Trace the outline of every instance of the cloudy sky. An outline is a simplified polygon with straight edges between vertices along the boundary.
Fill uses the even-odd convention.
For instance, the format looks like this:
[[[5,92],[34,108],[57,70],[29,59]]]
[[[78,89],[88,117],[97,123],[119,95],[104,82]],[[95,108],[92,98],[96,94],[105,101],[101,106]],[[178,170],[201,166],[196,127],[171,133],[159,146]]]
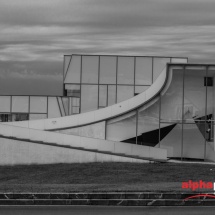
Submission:
[[[145,55],[170,56],[185,56],[189,57],[189,62],[215,63],[215,0],[0,0],[0,94],[41,94],[56,95],[62,95],[63,55],[75,53],[100,54]]]

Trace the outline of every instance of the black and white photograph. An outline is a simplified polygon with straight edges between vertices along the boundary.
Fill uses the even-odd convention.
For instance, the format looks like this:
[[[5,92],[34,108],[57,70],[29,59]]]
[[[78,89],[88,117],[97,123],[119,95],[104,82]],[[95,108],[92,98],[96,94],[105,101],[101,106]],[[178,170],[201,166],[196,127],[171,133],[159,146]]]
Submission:
[[[215,214],[215,0],[209,0],[35,0],[0,0],[0,215],[72,215],[148,215]]]

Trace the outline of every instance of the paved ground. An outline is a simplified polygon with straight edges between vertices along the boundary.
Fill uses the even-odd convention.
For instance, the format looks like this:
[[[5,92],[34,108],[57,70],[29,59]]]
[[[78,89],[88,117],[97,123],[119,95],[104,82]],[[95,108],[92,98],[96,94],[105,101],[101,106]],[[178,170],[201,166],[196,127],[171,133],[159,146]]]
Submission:
[[[189,215],[200,215],[205,214],[210,215],[214,214],[215,207],[104,207],[96,206],[98,207],[88,206],[36,206],[38,207],[33,206],[29,207],[30,206],[0,206],[0,214],[5,215],[45,215],[49,214],[54,215],[73,215],[71,214],[78,215],[115,215],[158,215],[156,214],[163,215],[182,215],[180,214]]]

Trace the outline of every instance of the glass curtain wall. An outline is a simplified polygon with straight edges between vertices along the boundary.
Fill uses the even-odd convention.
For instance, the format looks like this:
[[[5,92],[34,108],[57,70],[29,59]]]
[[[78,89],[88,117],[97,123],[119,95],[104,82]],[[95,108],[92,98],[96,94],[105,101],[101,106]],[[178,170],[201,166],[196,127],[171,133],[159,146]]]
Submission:
[[[199,159],[206,160],[209,156],[210,152],[214,150],[214,124],[215,90],[214,85],[215,71],[215,67],[199,66],[171,65],[169,71],[169,81],[166,86],[158,96],[145,105],[125,115],[107,121],[106,139],[156,147],[159,147],[167,149],[168,157],[183,159]]]
[[[80,55],[72,55],[70,59],[66,55],[65,57],[64,68],[67,68],[66,75],[64,82],[67,93],[67,96],[75,97],[81,99],[79,104],[81,113],[102,108],[121,102],[141,93],[148,89],[152,85],[168,62],[179,59],[186,63],[188,59],[184,58],[156,57],[145,57],[137,56],[133,57],[129,56],[102,56]],[[85,98],[89,96],[92,99],[85,103]],[[78,92],[75,95],[74,92]],[[90,103],[97,102],[94,104]]]
[[[214,85],[215,81],[215,66],[208,66],[206,70],[207,74],[207,78],[205,81],[207,86],[206,90],[207,94],[206,101],[206,116],[207,116],[205,125],[206,129],[206,149],[205,156],[208,157],[210,156],[211,151],[214,151],[214,140],[215,131],[214,133],[215,123],[215,116],[214,118],[215,110],[214,111],[215,103],[215,89]]]

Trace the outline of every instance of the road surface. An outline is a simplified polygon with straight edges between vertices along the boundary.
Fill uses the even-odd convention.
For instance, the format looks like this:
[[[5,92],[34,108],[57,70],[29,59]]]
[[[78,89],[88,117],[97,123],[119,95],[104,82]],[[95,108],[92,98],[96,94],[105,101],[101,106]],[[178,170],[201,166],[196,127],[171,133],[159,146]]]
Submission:
[[[100,206],[0,206],[0,214],[3,215],[44,215],[48,214],[53,215],[73,215],[71,214],[78,215],[119,215],[153,215],[157,214],[162,215],[182,215],[180,214],[187,215],[200,215],[204,214],[211,215],[215,213],[215,207],[158,207],[121,207],[117,206],[113,207],[109,206],[108,207]]]

